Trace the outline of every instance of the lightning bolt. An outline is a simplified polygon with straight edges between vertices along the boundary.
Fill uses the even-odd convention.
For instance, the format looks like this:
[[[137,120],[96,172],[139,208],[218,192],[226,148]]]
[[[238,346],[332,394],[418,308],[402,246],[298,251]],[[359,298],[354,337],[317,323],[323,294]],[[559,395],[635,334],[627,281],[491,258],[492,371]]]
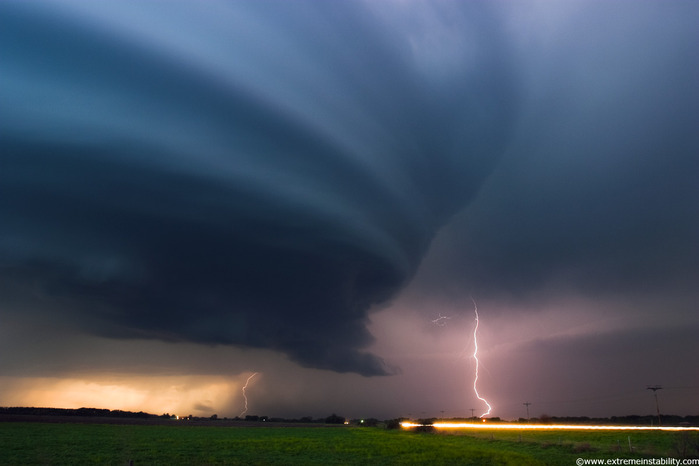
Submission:
[[[480,419],[491,413],[492,408],[491,406],[485,398],[481,397],[477,389],[477,385],[479,369],[478,349],[477,334],[478,329],[479,325],[479,318],[477,305],[475,300],[471,297],[474,305],[475,319],[475,325],[473,333],[474,347],[473,357],[475,361],[475,375],[473,383],[473,389],[477,398],[484,403],[487,407],[487,411],[480,415]]]
[[[248,399],[246,394],[246,390],[251,379],[255,377],[258,373],[259,372],[255,372],[247,378],[246,382],[242,388],[242,392],[244,399],[244,410],[240,413],[239,417],[242,417],[248,410]]]
[[[442,316],[440,312],[439,317],[431,321],[433,323],[438,326],[445,326],[446,324],[446,320],[450,319],[452,317],[446,316]]]

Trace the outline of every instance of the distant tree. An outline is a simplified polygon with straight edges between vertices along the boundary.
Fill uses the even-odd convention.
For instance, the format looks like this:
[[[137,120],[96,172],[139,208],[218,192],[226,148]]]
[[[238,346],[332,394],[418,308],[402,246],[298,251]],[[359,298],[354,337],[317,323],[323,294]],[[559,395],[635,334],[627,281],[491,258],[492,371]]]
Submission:
[[[430,433],[434,432],[434,427],[433,425],[436,419],[434,418],[430,418],[428,419],[420,419],[416,422],[420,425],[414,429],[414,432],[419,433]]]
[[[344,424],[345,420],[345,418],[337,415],[334,413],[324,419],[325,424]]]
[[[401,426],[401,420],[399,419],[392,419],[387,421],[386,422],[386,429],[392,430],[393,429],[399,429]]]
[[[210,418],[212,420],[217,420],[218,418],[217,414],[213,414]]]

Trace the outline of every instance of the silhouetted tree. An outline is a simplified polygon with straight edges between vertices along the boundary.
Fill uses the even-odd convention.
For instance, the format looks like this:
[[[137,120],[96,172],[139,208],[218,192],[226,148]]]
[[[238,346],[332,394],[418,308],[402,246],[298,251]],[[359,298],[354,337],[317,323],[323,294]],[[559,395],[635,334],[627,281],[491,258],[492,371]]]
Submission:
[[[399,419],[392,419],[387,421],[386,422],[386,429],[399,429],[401,426],[401,420]]]
[[[324,422],[328,424],[344,424],[345,420],[345,418],[337,415],[334,413],[329,416],[325,418]]]

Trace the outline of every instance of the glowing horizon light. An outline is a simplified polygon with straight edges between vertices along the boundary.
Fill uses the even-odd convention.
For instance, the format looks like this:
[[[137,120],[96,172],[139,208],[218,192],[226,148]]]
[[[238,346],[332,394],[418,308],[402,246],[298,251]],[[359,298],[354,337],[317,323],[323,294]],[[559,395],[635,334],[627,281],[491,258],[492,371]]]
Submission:
[[[631,426],[609,425],[592,425],[558,424],[522,424],[500,423],[472,423],[444,422],[439,422],[432,424],[426,424],[438,429],[453,429],[508,430],[608,430],[612,431],[641,430],[672,431],[699,431],[699,427],[685,426]],[[406,421],[401,423],[401,427],[406,428],[423,427],[427,425]]]
[[[3,390],[3,406],[48,406],[56,408],[71,409],[86,407],[101,409],[171,413],[191,413],[196,416],[211,415],[208,407],[201,408],[201,400],[207,400],[211,406],[224,406],[229,402],[232,391],[239,390],[241,383],[233,381],[227,376],[203,376],[165,375],[143,376],[123,374],[104,375],[98,374],[85,374],[84,378],[70,377],[61,378],[53,377],[22,377],[0,376],[0,386]]]
[[[471,297],[474,305],[475,319],[475,325],[473,333],[474,344],[474,348],[473,357],[475,360],[475,375],[473,383],[473,389],[478,399],[485,403],[488,409],[478,417],[482,418],[491,413],[492,407],[485,398],[481,397],[477,389],[477,385],[479,368],[479,360],[477,355],[478,351],[477,334],[478,329],[479,325],[479,318],[477,305],[475,299]]]

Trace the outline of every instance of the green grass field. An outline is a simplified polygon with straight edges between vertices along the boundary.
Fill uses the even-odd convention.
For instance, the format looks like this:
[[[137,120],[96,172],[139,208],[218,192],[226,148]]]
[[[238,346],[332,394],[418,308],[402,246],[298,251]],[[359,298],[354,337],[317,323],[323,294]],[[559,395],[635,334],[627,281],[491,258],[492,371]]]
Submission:
[[[199,427],[175,425],[169,426],[1,422],[0,427],[0,465],[68,464],[159,465],[185,464],[190,465],[315,465],[396,464],[465,465],[574,465],[577,458],[679,457],[675,447],[687,441],[686,433],[658,432],[590,432],[570,431],[562,432],[472,431],[468,433],[416,433],[410,431],[352,427]],[[630,434],[634,453],[629,453],[628,440]],[[689,441],[696,441],[695,431]]]

